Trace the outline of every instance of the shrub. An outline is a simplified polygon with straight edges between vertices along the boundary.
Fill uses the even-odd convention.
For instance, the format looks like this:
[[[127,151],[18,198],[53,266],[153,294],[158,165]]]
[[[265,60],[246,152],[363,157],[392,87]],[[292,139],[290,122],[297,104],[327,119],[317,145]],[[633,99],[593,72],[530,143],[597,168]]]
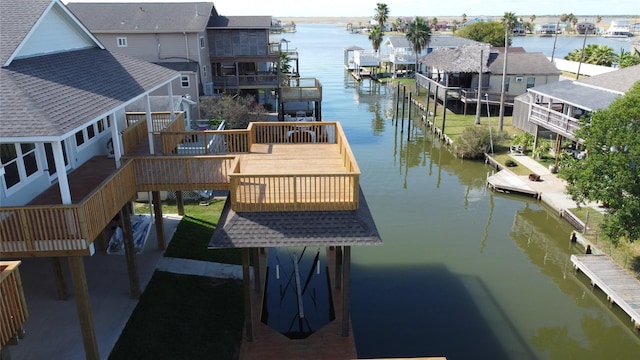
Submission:
[[[247,95],[242,97],[238,96],[224,95],[218,98],[210,97],[200,99],[200,106],[201,118],[212,119],[222,119],[226,121],[226,126],[231,129],[242,129],[247,127],[250,122],[263,121],[266,119],[266,112],[262,105],[258,104],[253,96]]]
[[[526,149],[531,149],[533,145],[534,141],[534,136],[531,134],[527,132],[522,132],[517,135],[513,137],[512,141],[514,145],[518,145],[523,147],[526,151]]]
[[[454,155],[461,158],[474,159],[481,158],[490,149],[491,141],[489,130],[489,128],[473,126],[474,127],[469,127],[464,130],[456,141],[453,149]]]
[[[515,161],[511,159],[508,159],[505,161],[505,165],[508,167],[515,167],[519,165],[515,162]]]

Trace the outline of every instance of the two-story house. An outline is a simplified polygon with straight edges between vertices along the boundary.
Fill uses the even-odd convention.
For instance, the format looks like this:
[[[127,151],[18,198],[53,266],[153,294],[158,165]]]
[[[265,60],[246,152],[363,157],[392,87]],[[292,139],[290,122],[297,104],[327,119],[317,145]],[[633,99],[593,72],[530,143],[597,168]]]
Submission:
[[[207,35],[207,25],[211,16],[218,16],[213,2],[193,2],[151,3],[134,2],[120,3],[92,3],[70,2],[67,6],[107,49],[113,52],[127,55],[163,66],[180,72],[180,78],[174,81],[173,94],[179,99],[175,101],[179,107],[187,112],[186,117],[190,120],[199,118],[198,98],[206,90],[203,84],[210,84],[212,80],[211,66],[209,62],[209,45]],[[179,101],[180,97],[184,97],[185,101]],[[167,95],[159,93],[158,96]]]
[[[330,253],[337,257],[333,300],[341,302],[342,313],[335,318],[340,330],[331,333],[348,338],[350,331],[349,288],[350,250],[352,246],[382,244],[359,184],[360,171],[341,125],[336,122],[252,122],[247,129],[228,131],[187,131],[183,113],[174,108],[172,84],[182,76],[174,70],[109,50],[58,0],[5,0],[0,3],[0,105],[3,109],[0,121],[0,256],[3,260],[30,257],[50,257],[55,265],[37,281],[53,277],[60,293],[66,293],[61,258],[68,260],[79,321],[79,331],[87,360],[104,358],[99,349],[84,264],[97,254],[95,243],[118,214],[125,231],[125,254],[132,297],[140,294],[130,228],[130,204],[138,192],[152,192],[158,247],[164,249],[160,191],[224,190],[229,193],[223,219],[233,220],[214,234],[211,247],[243,247],[245,294],[250,294],[249,250],[260,248],[298,246],[327,247]],[[250,32],[226,33],[217,44],[232,46],[240,35],[239,45],[247,44],[251,54],[257,41]],[[167,95],[166,112],[151,112],[152,97],[158,93]],[[46,323],[46,308],[30,318],[37,324]],[[129,106],[144,103],[144,114],[129,114]],[[246,331],[250,335],[256,321],[247,310]],[[261,302],[250,295],[244,298],[248,308]],[[249,70],[247,63],[231,61],[236,70]],[[109,324],[100,324],[108,334],[117,331]],[[52,355],[62,353],[63,349],[51,348]],[[46,324],[49,332],[59,324]],[[264,236],[255,236],[256,225]]]
[[[427,68],[423,74],[417,74],[416,81],[418,85],[428,90],[429,94],[446,105],[446,101],[461,102],[466,115],[469,103],[475,106],[486,103],[491,107],[498,106],[501,98],[505,55],[504,48],[492,48],[486,44],[465,45],[455,48],[440,48],[421,58],[419,62]],[[506,68],[504,104],[511,113],[515,97],[524,93],[529,88],[539,85],[558,82],[561,72],[541,53],[528,53],[522,48],[510,46]],[[480,90],[480,100],[477,99]]]
[[[516,98],[513,117],[513,125],[534,135],[536,144],[541,132],[550,132],[561,139],[565,138],[574,142],[579,142],[574,133],[580,127],[580,117],[589,117],[590,113],[596,110],[606,108],[617,98],[624,95],[640,78],[640,64],[599,75],[576,80],[564,80],[528,88],[526,93]]]

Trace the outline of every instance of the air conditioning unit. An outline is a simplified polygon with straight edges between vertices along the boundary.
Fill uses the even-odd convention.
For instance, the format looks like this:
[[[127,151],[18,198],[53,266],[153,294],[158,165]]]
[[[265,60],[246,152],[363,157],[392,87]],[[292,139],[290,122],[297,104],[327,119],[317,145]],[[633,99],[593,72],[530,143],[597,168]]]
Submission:
[[[520,83],[523,82],[524,78],[521,76],[517,76],[516,78],[515,76],[515,81],[516,83]]]

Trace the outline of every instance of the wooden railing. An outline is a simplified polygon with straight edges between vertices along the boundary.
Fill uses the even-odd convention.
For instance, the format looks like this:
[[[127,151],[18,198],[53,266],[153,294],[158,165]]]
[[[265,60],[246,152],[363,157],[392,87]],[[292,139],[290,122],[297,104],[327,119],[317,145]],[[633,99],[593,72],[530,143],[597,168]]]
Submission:
[[[172,120],[171,112],[167,111],[163,112],[151,112],[152,122],[152,126],[153,132],[158,132],[168,127]],[[147,118],[145,112],[128,112],[125,115],[128,128],[129,127]],[[184,116],[183,112],[175,112],[173,117],[177,117],[180,115]]]
[[[281,101],[320,101],[322,98],[322,86],[318,79],[312,78],[295,78],[289,80],[287,85],[281,87]]]
[[[125,129],[122,133],[122,137],[123,149],[125,154],[129,153],[132,149],[142,141],[146,139],[148,133],[147,126],[147,122],[145,118],[134,123]]]
[[[135,187],[134,168],[131,162],[127,162],[116,172],[108,178],[89,195],[79,203],[71,205],[6,207],[0,208],[0,217],[2,224],[0,231],[0,252],[9,257],[13,257],[26,252],[34,256],[90,255],[93,250],[91,244],[126,202],[132,199],[136,191]]]
[[[230,192],[232,207],[235,211],[297,211],[324,210],[328,211],[345,210],[354,210],[358,208],[359,184],[360,171],[339,123],[333,122],[286,123],[262,122],[251,123],[248,129],[251,133],[252,144],[321,142],[337,144],[346,173],[333,173],[289,175],[283,174],[250,174],[240,173],[240,164],[232,168]]]
[[[574,132],[580,127],[579,120],[549,108],[535,104],[531,104],[531,112],[529,117],[529,121],[535,124],[542,126],[547,129],[551,130],[571,139],[575,138]]]
[[[193,190],[224,190],[229,189],[229,170],[235,158],[234,156],[166,156],[164,157],[137,157],[134,162],[135,172],[135,182],[137,191],[170,191]]]
[[[248,129],[250,133],[251,144],[269,144],[292,143],[336,143],[336,122],[317,122],[255,122],[251,123]]]
[[[161,138],[163,154],[168,155],[174,154],[179,155],[211,155],[235,153],[245,153],[249,151],[249,130],[237,130],[211,131],[207,130],[205,131],[179,131],[175,132],[169,131],[164,131],[160,133]]]
[[[19,270],[20,261],[0,261],[0,349],[9,344],[11,340],[20,335],[24,323],[29,316],[23,291]]]

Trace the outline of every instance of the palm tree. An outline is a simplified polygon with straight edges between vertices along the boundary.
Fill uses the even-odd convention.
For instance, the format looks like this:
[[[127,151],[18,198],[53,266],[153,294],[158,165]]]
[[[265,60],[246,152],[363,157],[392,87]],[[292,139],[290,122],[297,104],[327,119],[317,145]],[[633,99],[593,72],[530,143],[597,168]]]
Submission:
[[[531,23],[535,23],[536,17],[536,15],[531,15],[530,17]]]
[[[463,24],[467,22],[467,17],[466,13],[463,13],[462,16],[462,22]]]
[[[381,29],[378,25],[373,25],[370,30],[369,32],[368,39],[371,40],[373,49],[377,52],[378,51],[383,40],[383,33]]]
[[[409,25],[408,30],[405,36],[408,41],[412,44],[412,48],[415,54],[415,71],[417,74],[418,68],[418,60],[419,54],[424,48],[428,49],[428,45],[430,41],[431,35],[431,30],[428,24],[424,19],[420,17],[416,17]]]
[[[498,131],[503,131],[504,117],[504,101],[506,85],[506,79],[508,56],[508,48],[510,44],[510,40],[509,36],[512,32],[513,27],[514,27],[518,20],[514,12],[505,12],[502,19],[502,23],[505,29],[505,36],[504,57],[503,68],[502,81],[500,103],[499,120]]]
[[[380,3],[376,3],[377,7],[374,9],[376,13],[375,12],[374,18],[378,23],[378,25],[381,31],[384,32],[384,25],[385,23],[388,19],[389,13],[389,9],[387,5],[388,4]]]

